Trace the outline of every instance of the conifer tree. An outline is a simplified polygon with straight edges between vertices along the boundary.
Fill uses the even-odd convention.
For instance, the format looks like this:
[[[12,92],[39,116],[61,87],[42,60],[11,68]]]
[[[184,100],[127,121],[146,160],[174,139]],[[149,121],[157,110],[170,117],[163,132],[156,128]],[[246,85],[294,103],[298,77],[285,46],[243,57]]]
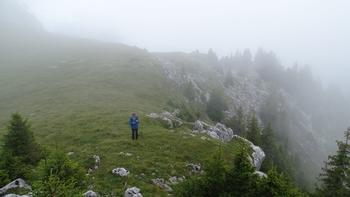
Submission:
[[[275,157],[278,155],[278,150],[273,130],[271,125],[270,123],[263,129],[261,137],[261,147],[264,151],[266,156],[263,163],[262,164],[262,170],[266,172],[270,169],[271,169],[274,164]]]
[[[258,192],[258,196],[269,197],[281,196],[286,197],[299,197],[306,196],[306,195],[299,191],[299,189],[291,183],[291,182],[284,174],[280,173],[275,169],[277,168],[272,167],[268,172],[266,177],[262,177],[259,183]]]
[[[334,196],[341,197],[350,196],[350,146],[349,142],[350,138],[350,129],[349,127],[345,134],[345,141],[337,141],[338,147],[336,154],[328,157],[328,161],[325,163],[325,167],[321,170],[324,171],[320,175],[321,186],[317,190],[316,194],[319,196],[323,196],[327,197]]]
[[[256,191],[257,179],[258,177],[254,174],[255,170],[255,169],[248,158],[249,158],[248,154],[246,150],[242,149],[242,151],[238,154],[236,156],[234,160],[234,165],[233,169],[229,172],[228,172],[226,184],[231,186],[227,188],[227,189],[226,193],[230,196],[253,196]]]
[[[256,145],[260,145],[261,141],[261,130],[259,126],[258,119],[257,120],[256,116],[254,112],[249,122],[247,134],[246,138]]]
[[[211,120],[218,122],[222,121],[224,117],[224,113],[222,112],[227,109],[227,105],[225,101],[223,91],[221,90],[215,90],[211,92],[209,102],[208,100],[207,108],[206,110],[208,115]]]
[[[4,143],[2,148],[0,166],[7,174],[10,179],[20,178],[26,178],[30,169],[34,166],[41,160],[42,156],[42,152],[40,147],[35,141],[33,134],[30,129],[28,121],[23,119],[19,113],[13,114],[8,126],[8,133],[4,137]]]

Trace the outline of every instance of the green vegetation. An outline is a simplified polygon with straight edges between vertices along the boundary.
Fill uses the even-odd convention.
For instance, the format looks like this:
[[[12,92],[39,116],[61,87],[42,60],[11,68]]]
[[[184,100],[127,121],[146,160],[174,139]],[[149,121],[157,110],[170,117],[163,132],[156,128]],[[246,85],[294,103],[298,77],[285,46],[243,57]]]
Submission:
[[[213,90],[210,95],[210,98],[207,104],[207,108],[206,111],[210,119],[214,121],[219,122],[223,120],[224,118],[224,110],[227,110],[227,105],[225,101],[223,91],[221,90]]]
[[[18,113],[13,114],[8,126],[8,132],[4,138],[4,144],[1,150],[1,154],[0,167],[1,170],[0,175],[0,185],[2,185],[9,181],[17,178],[22,177],[26,179],[31,176],[31,170],[41,159],[43,157],[41,148],[35,141],[33,134],[30,130],[27,120],[23,120]]]
[[[63,196],[61,197],[70,196],[77,196],[82,193],[86,187],[86,183],[85,170],[76,162],[69,159],[65,153],[59,151],[55,151],[46,159],[42,161],[36,170],[37,175],[34,181],[34,188],[35,196],[40,196],[44,197],[51,196],[49,197]]]
[[[279,173],[273,168],[268,172],[266,177],[264,176],[261,177],[255,173],[255,170],[248,158],[247,152],[243,149],[237,154],[232,163],[225,160],[220,152],[215,154],[206,166],[204,175],[195,176],[178,186],[176,192],[176,196],[183,197],[197,196],[200,197],[239,196],[249,197],[262,196],[266,197],[277,196],[285,196],[290,197],[307,196],[299,191],[297,187],[292,184],[284,175]]]
[[[327,197],[335,196],[342,197],[350,196],[350,177],[349,179],[350,171],[350,146],[349,142],[350,138],[350,128],[345,133],[345,141],[337,141],[338,149],[336,154],[329,156],[328,161],[324,163],[327,165],[323,168],[323,172],[320,176],[321,185],[317,189],[316,196]]]

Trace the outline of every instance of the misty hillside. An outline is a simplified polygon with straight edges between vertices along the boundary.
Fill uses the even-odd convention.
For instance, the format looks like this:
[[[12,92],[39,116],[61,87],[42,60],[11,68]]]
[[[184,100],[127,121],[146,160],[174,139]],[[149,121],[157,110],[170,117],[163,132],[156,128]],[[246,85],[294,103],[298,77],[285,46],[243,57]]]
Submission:
[[[188,164],[205,164],[212,154],[221,149],[226,160],[232,160],[243,147],[248,147],[250,155],[256,152],[251,144],[238,136],[249,138],[248,131],[252,117],[256,117],[262,135],[270,123],[283,159],[277,167],[291,178],[297,185],[308,191],[312,191],[316,178],[329,154],[336,150],[335,140],[342,138],[342,132],[347,126],[350,111],[348,99],[334,88],[325,88],[314,78],[310,69],[299,65],[289,68],[284,67],[273,52],[267,52],[262,49],[253,54],[248,50],[230,56],[219,58],[212,49],[205,53],[195,51],[191,53],[151,53],[146,50],[121,44],[74,38],[47,33],[36,19],[22,7],[11,1],[2,1],[0,8],[0,26],[6,27],[0,31],[0,140],[2,145],[11,114],[17,112],[28,118],[36,140],[49,151],[60,150],[69,154],[70,158],[81,163],[86,171],[91,167],[91,157],[96,154],[102,159],[99,168],[90,172],[87,181],[93,190],[105,195],[121,195],[128,187],[135,186],[139,188],[144,196],[167,196],[170,191],[154,184],[153,179],[160,178],[167,180],[172,177],[191,177],[194,171],[189,170]],[[128,120],[131,112],[136,112],[140,118],[140,139],[136,142],[131,141]],[[217,95],[221,95],[225,104],[222,117],[212,115],[208,107]],[[112,169],[123,166],[130,171],[129,177],[119,177],[112,174]],[[203,124],[210,132],[198,132],[198,123]],[[220,126],[215,136],[211,135],[216,125]],[[239,116],[244,127],[239,127],[236,121]],[[264,150],[267,158],[273,157]],[[267,172],[263,163],[261,171]]]

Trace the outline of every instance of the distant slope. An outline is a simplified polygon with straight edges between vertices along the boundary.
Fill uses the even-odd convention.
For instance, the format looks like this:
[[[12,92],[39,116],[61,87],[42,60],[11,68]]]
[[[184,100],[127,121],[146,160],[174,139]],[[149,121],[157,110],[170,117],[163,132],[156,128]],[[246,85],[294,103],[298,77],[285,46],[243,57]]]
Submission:
[[[153,55],[144,50],[119,44],[106,43],[90,40],[70,38],[57,35],[50,35],[43,31],[26,31],[6,34],[6,38],[0,40],[0,137],[6,132],[6,124],[12,112],[19,112],[31,122],[33,131],[38,142],[50,150],[59,149],[67,152],[75,152],[71,157],[77,160],[83,164],[95,154],[101,156],[101,167],[89,177],[89,184],[94,185],[94,190],[102,194],[122,194],[125,190],[125,184],[140,187],[144,196],[168,196],[164,191],[151,183],[151,178],[163,178],[167,179],[171,176],[189,176],[189,171],[186,166],[187,162],[202,163],[220,146],[226,154],[228,159],[232,159],[234,155],[243,145],[237,141],[227,144],[223,144],[216,140],[204,140],[197,136],[192,136],[187,126],[172,130],[165,129],[161,124],[144,116],[152,112],[158,112],[166,108],[169,99],[182,99],[168,82],[165,77],[160,63]],[[131,142],[128,122],[128,118],[131,112],[138,112],[141,121],[140,138],[138,142]],[[127,178],[122,178],[112,175],[111,170],[117,167],[126,167],[132,174]],[[132,153],[130,157],[122,156],[120,152]],[[15,26],[7,32],[18,32]],[[30,22],[22,21],[30,26]]]

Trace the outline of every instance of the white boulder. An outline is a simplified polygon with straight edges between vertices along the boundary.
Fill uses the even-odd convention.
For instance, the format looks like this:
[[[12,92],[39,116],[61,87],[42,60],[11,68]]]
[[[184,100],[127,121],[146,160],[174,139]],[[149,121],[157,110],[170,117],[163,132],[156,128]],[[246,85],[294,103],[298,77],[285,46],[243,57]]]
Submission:
[[[173,190],[165,181],[164,179],[160,178],[155,178],[157,179],[152,179],[152,182],[159,187],[168,192],[172,192]]]
[[[98,197],[97,193],[91,190],[90,190],[86,192],[82,195],[85,197]]]
[[[112,170],[112,173],[116,175],[122,176],[125,177],[123,176],[128,176],[129,175],[129,171],[124,168],[116,168]]]
[[[12,189],[18,188],[22,188],[26,189],[31,190],[31,188],[24,180],[19,178],[20,179],[17,179],[8,184],[1,188],[0,189],[0,196],[5,194],[8,191]]]
[[[139,192],[142,191],[138,188],[136,187],[132,187],[130,189],[129,187],[126,191],[125,190],[124,197],[143,197],[141,193]]]

